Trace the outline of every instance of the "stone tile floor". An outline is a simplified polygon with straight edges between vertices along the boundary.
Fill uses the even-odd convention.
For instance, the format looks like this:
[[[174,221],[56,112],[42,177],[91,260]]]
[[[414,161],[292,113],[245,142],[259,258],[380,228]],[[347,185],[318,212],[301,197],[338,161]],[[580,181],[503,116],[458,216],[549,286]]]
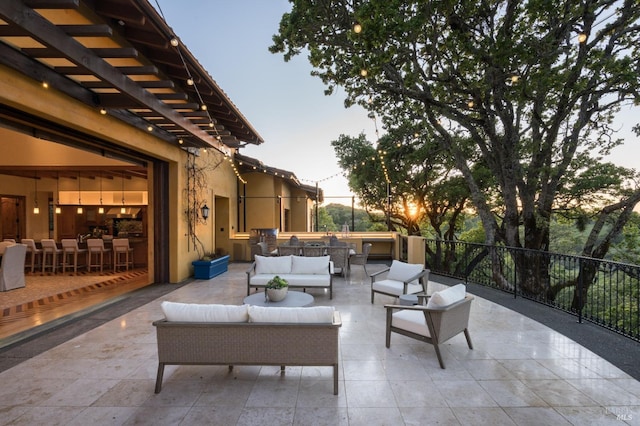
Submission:
[[[162,317],[159,305],[162,300],[187,302],[240,304],[246,293],[246,264],[231,264],[229,272],[208,281],[195,281],[0,373],[0,424],[30,425],[143,424],[156,425],[419,425],[442,424],[462,425],[567,425],[640,424],[640,382],[570,339],[530,319],[477,296],[472,306],[470,332],[475,350],[469,350],[461,334],[441,347],[447,368],[440,369],[432,346],[395,334],[389,349],[384,346],[385,315],[383,305],[394,299],[376,295],[376,303],[371,305],[368,283],[361,267],[354,267],[349,278],[335,278],[333,301],[321,290],[312,291],[317,305],[334,305],[341,313],[343,324],[340,334],[341,354],[339,395],[333,395],[331,367],[287,367],[283,375],[278,367],[238,366],[230,374],[225,366],[167,366],[161,394],[153,394],[157,364],[155,331],[150,322]],[[431,281],[429,290],[436,291],[440,285]],[[370,273],[383,265],[367,265]]]

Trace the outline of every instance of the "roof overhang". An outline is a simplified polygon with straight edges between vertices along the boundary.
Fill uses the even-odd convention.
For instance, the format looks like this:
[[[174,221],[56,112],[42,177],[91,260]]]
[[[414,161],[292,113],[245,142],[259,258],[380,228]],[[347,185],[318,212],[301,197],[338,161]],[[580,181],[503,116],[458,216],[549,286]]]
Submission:
[[[257,159],[236,153],[234,159],[238,164],[237,169],[240,174],[257,173],[264,173],[288,181],[291,186],[303,191],[306,193],[308,198],[319,202],[323,202],[323,192],[320,187],[302,184],[293,172],[273,167],[267,166],[261,161]]]
[[[32,78],[46,83],[74,98],[141,129],[150,131],[168,142],[196,147],[237,148],[249,143],[258,145],[264,141],[247,120],[185,46],[147,0],[1,0],[0,5],[0,62]]]

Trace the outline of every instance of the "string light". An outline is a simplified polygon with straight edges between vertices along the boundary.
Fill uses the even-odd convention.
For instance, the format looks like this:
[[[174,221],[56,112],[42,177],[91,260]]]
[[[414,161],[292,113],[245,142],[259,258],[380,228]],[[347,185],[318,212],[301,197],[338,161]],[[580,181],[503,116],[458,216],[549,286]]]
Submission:
[[[578,39],[579,43],[583,43],[586,42],[587,38],[587,34],[583,33],[581,33],[580,35],[579,33]]]
[[[361,33],[362,29],[362,28],[361,24],[357,23],[353,25],[353,31],[357,34]]]

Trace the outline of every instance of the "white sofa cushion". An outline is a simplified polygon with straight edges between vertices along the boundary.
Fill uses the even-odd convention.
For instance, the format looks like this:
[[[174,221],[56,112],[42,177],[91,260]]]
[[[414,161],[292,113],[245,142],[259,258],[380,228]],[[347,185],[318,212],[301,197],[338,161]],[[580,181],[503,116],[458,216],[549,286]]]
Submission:
[[[322,275],[329,274],[329,266],[330,256],[305,257],[303,256],[292,256],[291,271],[292,274],[311,274]]]
[[[375,281],[372,285],[373,290],[397,296],[404,294],[404,287],[403,282],[393,280],[385,279],[386,280]],[[424,291],[424,290],[421,284],[417,284],[409,283],[407,286],[407,294],[411,294],[418,293]]]
[[[284,256],[268,257],[257,255],[256,254],[255,259],[256,264],[255,271],[256,274],[287,274],[291,272],[292,255]]]
[[[320,286],[327,287],[331,282],[331,278],[328,273],[323,275],[315,274],[281,274],[280,277],[288,281],[290,287],[309,287]],[[257,286],[262,286],[267,284],[271,278],[275,277],[275,274],[262,274],[258,275],[254,275],[250,277],[250,285]]]
[[[332,323],[334,310],[334,307],[328,306],[306,307],[264,307],[251,305],[248,308],[250,322],[261,323]]]
[[[427,304],[427,308],[444,308],[452,304],[464,299],[466,294],[466,286],[461,283],[454,286],[448,288],[444,290],[439,291],[432,294]]]
[[[402,281],[403,282],[417,275],[424,269],[423,265],[419,264],[410,264],[402,262],[397,260],[393,260],[392,264],[386,278],[388,280]],[[417,284],[417,280],[413,280],[412,284]]]
[[[181,303],[175,302],[163,301],[161,305],[165,317],[168,321],[191,322],[247,322],[249,318],[247,305],[238,305],[202,304]]]

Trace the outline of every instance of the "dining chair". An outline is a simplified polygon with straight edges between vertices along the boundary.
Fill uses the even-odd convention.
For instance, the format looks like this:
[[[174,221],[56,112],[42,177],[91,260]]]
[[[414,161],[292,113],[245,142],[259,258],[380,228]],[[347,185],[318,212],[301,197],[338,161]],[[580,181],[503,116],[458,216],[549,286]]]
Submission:
[[[24,238],[20,241],[27,246],[27,253],[29,256],[29,260],[31,271],[31,273],[34,273],[36,262],[39,257],[42,263],[42,249],[37,248],[36,244],[34,239],[28,239]]]
[[[64,274],[67,267],[73,266],[73,272],[77,274],[79,255],[84,254],[85,256],[85,263],[86,261],[87,253],[87,249],[79,248],[77,239],[61,239],[62,249],[62,270]]]
[[[48,267],[51,271],[55,274],[59,266],[58,263],[58,256],[62,254],[62,250],[57,247],[55,240],[51,239],[41,239],[42,253],[42,272],[44,273]]]
[[[364,270],[365,274],[367,274],[366,268],[368,257],[372,247],[372,243],[366,243],[362,245],[362,252],[350,255],[349,260],[349,269],[351,265],[362,265]]]

